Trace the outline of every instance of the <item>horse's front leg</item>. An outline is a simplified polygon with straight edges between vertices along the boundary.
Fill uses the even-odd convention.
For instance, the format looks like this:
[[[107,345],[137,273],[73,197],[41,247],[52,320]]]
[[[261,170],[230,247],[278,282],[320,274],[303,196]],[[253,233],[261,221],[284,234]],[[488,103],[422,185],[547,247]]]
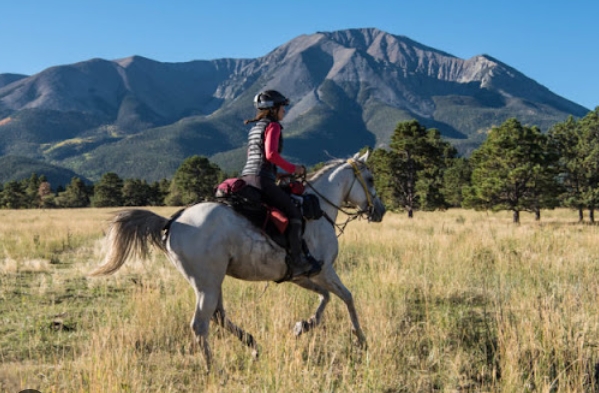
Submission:
[[[315,314],[307,320],[298,321],[295,326],[294,330],[294,334],[298,336],[309,331],[320,324],[324,310],[330,299],[329,291],[318,285],[306,277],[300,277],[293,280],[292,282],[304,288],[319,294],[320,302]]]
[[[356,336],[358,340],[358,345],[362,348],[367,349],[367,342],[366,337],[361,329],[357,313],[351,292],[347,289],[338,276],[332,265],[328,265],[319,275],[313,277],[314,281],[325,289],[330,291],[343,300],[347,307],[352,325],[352,331]]]

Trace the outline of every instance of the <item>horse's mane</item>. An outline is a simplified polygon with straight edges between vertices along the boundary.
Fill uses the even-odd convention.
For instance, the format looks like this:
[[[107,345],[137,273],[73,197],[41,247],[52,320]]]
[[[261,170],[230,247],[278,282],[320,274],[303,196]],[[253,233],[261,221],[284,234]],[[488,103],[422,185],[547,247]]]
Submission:
[[[315,172],[308,175],[308,177],[311,181],[315,181],[317,180],[332,169],[335,168],[344,163],[348,161],[347,160],[341,159],[334,159],[325,163],[324,166]]]

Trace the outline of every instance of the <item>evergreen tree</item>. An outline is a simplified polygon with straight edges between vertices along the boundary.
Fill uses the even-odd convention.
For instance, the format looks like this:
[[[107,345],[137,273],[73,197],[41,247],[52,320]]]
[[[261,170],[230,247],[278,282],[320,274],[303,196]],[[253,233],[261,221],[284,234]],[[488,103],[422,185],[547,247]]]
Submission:
[[[559,156],[559,180],[563,190],[561,196],[562,206],[573,208],[578,211],[579,221],[583,221],[583,210],[588,207],[590,220],[594,222],[594,211],[599,202],[599,107],[594,111],[590,112],[582,119],[576,121],[570,116],[565,122],[556,124],[549,132],[550,139]]]
[[[17,209],[24,208],[28,207],[28,198],[24,188],[21,182],[15,181],[8,181],[4,186],[2,193],[2,206],[9,209]]]
[[[388,209],[393,210],[400,208],[398,199],[394,195],[393,179],[391,172],[391,165],[390,163],[392,154],[390,151],[383,149],[375,149],[369,157],[368,163],[370,168],[375,176],[375,187],[380,198],[383,203]]]
[[[170,181],[166,179],[161,179],[163,180],[152,182],[149,187],[150,187],[148,201],[148,205],[153,206],[165,206],[165,200],[168,195],[170,191]]]
[[[213,189],[218,183],[220,170],[218,166],[210,162],[206,157],[198,156],[193,156],[185,160],[175,173],[170,188],[170,193],[167,199],[168,205],[184,205],[197,203],[213,197]]]
[[[426,139],[424,144],[423,155],[417,159],[421,162],[421,169],[417,174],[417,183],[416,187],[420,200],[420,209],[430,211],[440,209],[446,209],[448,205],[442,192],[444,183],[444,174],[446,170],[456,158],[457,154],[457,150],[450,144],[442,140],[440,132],[436,129],[429,129],[426,133]]]
[[[45,176],[42,180],[36,173],[32,173],[29,179],[23,179],[22,183],[26,196],[26,207],[31,208],[38,208],[41,204],[41,199],[39,195],[39,187],[43,180],[45,182]]]
[[[70,184],[67,186],[65,190],[57,193],[58,194],[55,200],[57,206],[65,208],[77,208],[88,207],[90,204],[90,193],[87,186],[85,184],[79,177],[73,177]]]
[[[589,112],[586,116],[579,120],[580,128],[582,135],[583,145],[579,147],[581,151],[581,155],[585,157],[582,163],[583,169],[586,179],[585,186],[582,191],[582,197],[584,205],[589,211],[589,220],[594,223],[594,211],[599,205],[599,106],[593,111]]]
[[[548,152],[547,138],[537,127],[524,127],[514,118],[508,120],[498,127],[491,130],[486,140],[472,155],[470,160],[472,164],[472,186],[464,190],[464,205],[478,209],[503,210],[509,210],[513,212],[513,221],[519,223],[520,211],[530,211],[539,214],[540,208],[551,207],[551,193],[555,188],[555,177],[556,171],[554,167],[555,157]]]
[[[585,187],[586,179],[584,171],[583,162],[585,158],[581,156],[581,149],[578,148],[584,144],[578,124],[571,115],[565,122],[554,125],[548,133],[553,149],[557,152],[559,173],[558,178],[563,191],[560,197],[563,206],[577,209],[579,216],[579,221],[583,221],[584,200],[582,194]]]
[[[535,215],[535,220],[540,220],[541,216],[541,209],[553,209],[559,206],[559,196],[562,191],[562,188],[558,181],[559,167],[558,161],[559,157],[550,139],[547,135],[543,134],[534,126],[533,130],[540,135],[539,145],[540,149],[540,155],[531,157],[536,159],[537,164],[531,178],[529,190],[530,195],[528,196],[531,202],[532,211]]]
[[[92,198],[92,206],[97,207],[122,206],[123,202],[122,190],[123,188],[123,181],[116,173],[111,172],[104,174],[99,182],[94,185],[94,195]]]
[[[467,158],[457,158],[452,161],[444,173],[443,182],[443,187],[441,191],[447,204],[452,207],[462,207],[463,195],[462,190],[471,185],[471,179],[472,171],[469,162]]]
[[[123,194],[123,206],[146,206],[150,205],[150,201],[152,197],[152,190],[150,186],[145,180],[135,179],[128,179],[124,181],[122,192]]]
[[[390,145],[391,151],[388,158],[391,170],[392,186],[394,196],[398,201],[400,206],[408,212],[408,217],[413,218],[413,210],[420,206],[420,199],[416,191],[417,174],[421,167],[418,157],[421,156],[426,149],[423,143],[426,137],[426,129],[414,120],[413,121],[400,123],[397,126],[392,136]]]
[[[456,154],[456,150],[448,143],[442,140],[439,131],[435,129],[428,130],[413,119],[408,122],[402,122],[398,124],[391,138],[390,149],[386,151],[378,149],[373,153],[372,167],[376,175],[376,186],[384,200],[385,204],[391,207],[398,207],[408,211],[408,217],[413,217],[413,211],[417,209],[430,210],[447,208],[447,204],[441,191],[444,171]]]

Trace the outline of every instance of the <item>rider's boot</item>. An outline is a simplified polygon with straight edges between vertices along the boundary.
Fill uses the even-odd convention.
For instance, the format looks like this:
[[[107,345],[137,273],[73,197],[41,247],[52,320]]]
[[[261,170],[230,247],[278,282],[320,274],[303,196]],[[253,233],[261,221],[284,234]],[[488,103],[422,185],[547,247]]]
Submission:
[[[310,277],[317,274],[321,271],[321,264],[315,259],[306,257],[302,251],[302,224],[301,220],[295,220],[290,220],[289,237],[290,247],[289,260],[292,270],[292,277],[305,276]]]

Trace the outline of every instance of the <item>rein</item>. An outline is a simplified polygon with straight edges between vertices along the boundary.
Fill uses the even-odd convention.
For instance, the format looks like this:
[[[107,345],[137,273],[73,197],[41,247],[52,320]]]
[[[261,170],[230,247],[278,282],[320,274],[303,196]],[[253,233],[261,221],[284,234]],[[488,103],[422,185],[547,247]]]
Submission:
[[[351,191],[356,180],[361,184],[367,197],[368,205],[367,210],[362,210],[358,208],[355,212],[350,212],[335,204],[323,195],[306,179],[304,179],[304,183],[314,191],[314,193],[330,205],[347,216],[347,219],[342,224],[338,224],[334,221],[325,213],[323,213],[324,218],[334,227],[340,231],[337,237],[339,237],[344,234],[345,227],[351,222],[361,217],[365,214],[371,213],[374,208],[373,199],[369,191],[355,160],[348,158],[347,163],[351,165],[354,173],[354,178],[349,190]]]

